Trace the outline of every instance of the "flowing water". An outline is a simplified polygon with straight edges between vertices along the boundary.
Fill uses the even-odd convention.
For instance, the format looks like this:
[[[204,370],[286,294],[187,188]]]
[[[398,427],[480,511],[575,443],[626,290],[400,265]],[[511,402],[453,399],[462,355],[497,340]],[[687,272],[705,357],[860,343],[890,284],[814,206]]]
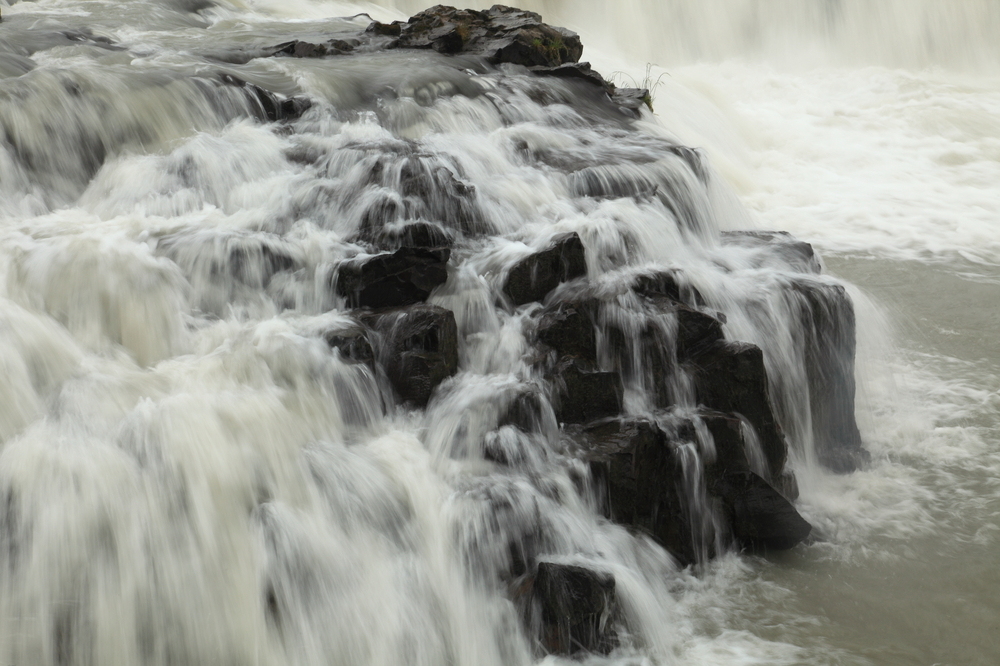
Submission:
[[[509,564],[508,543],[536,529],[548,557],[613,572],[623,610],[622,645],[605,660],[625,664],[993,664],[1000,662],[1000,156],[1000,5],[989,0],[741,0],[523,3],[553,23],[578,30],[598,70],[652,87],[657,118],[648,116],[631,131],[563,86],[423,52],[332,60],[239,59],[244,49],[365,28],[368,18],[399,19],[424,7],[406,3],[43,0],[4,5],[0,33],[0,367],[0,664],[521,664],[538,659],[507,593],[490,572]],[[719,229],[788,229],[820,250],[827,273],[846,280],[858,314],[857,417],[873,462],[853,475],[830,475],[813,464],[807,440],[792,443],[802,511],[822,537],[780,556],[725,555],[699,568],[680,570],[659,546],[599,519],[576,487],[550,411],[530,435],[496,426],[498,407],[536,379],[528,362],[531,307],[515,311],[493,306],[503,271],[559,231],[578,231],[588,250],[588,277],[610,293],[641,266],[682,266],[714,305],[728,312],[727,335],[761,344],[772,371],[795,389],[795,356],[784,335],[795,326],[775,303],[765,318],[752,305],[781,272],[717,241]],[[381,377],[332,353],[321,335],[344,324],[344,304],[329,287],[336,264],[364,250],[351,241],[377,210],[440,218],[454,200],[408,202],[399,192],[401,164],[435,175],[443,169],[475,188],[474,205],[462,214],[449,280],[430,300],[457,313],[461,372],[439,388],[426,413],[395,407]],[[307,95],[315,106],[291,124],[262,123],[260,107],[221,76],[236,76],[285,95]],[[575,173],[593,163],[590,186],[666,182],[670,196],[592,197]],[[516,470],[501,470],[482,456],[483,441],[524,455]],[[625,409],[640,415],[651,409],[641,376],[626,386]],[[670,150],[675,141],[703,150],[698,169]],[[784,397],[792,430],[803,421],[792,390]],[[604,313],[626,327],[633,308]]]

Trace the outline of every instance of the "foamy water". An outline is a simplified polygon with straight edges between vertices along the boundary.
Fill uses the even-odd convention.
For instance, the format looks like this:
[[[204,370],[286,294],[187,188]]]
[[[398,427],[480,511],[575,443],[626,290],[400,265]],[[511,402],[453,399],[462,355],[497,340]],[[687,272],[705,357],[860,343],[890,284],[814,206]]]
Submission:
[[[649,137],[673,137],[704,150],[717,183],[687,202],[706,229],[785,229],[817,246],[830,273],[849,280],[858,315],[857,414],[873,465],[846,477],[826,474],[795,453],[802,511],[822,538],[771,560],[728,554],[698,572],[680,571],[656,545],[599,520],[575,493],[549,421],[522,476],[500,476],[475,453],[478,440],[495,425],[497,403],[529,379],[523,316],[491,307],[501,270],[560,231],[578,231],[588,249],[590,275],[613,290],[616,259],[638,244],[632,265],[685,263],[700,286],[733,307],[728,332],[762,344],[780,366],[780,347],[739,312],[760,275],[721,277],[709,267],[719,248],[664,224],[663,210],[626,200],[573,202],[568,179],[519,165],[510,147],[517,141],[573,152],[580,137],[636,157],[644,147],[607,145],[602,135],[572,134],[573,111],[555,122],[523,96],[507,109],[454,94],[466,80],[425,53],[409,56],[410,70],[350,65],[331,73],[323,61],[260,60],[232,71],[281,93],[308,92],[329,109],[351,106],[371,77],[402,94],[376,114],[308,116],[291,136],[247,119],[246,102],[237,95],[199,96],[188,74],[218,66],[210,57],[240,44],[268,44],[368,21],[333,17],[401,18],[422,6],[305,1],[227,3],[191,14],[182,3],[19,3],[3,9],[0,113],[5,131],[33,156],[30,169],[0,150],[0,297],[0,443],[1,528],[0,657],[13,664],[261,663],[514,664],[534,659],[510,601],[472,572],[501,556],[509,531],[543,517],[552,557],[614,572],[631,633],[611,662],[699,664],[991,664],[999,660],[996,549],[1000,533],[1000,319],[1000,84],[996,72],[1000,11],[987,0],[891,2],[526,3],[551,22],[579,29],[599,71],[653,84],[657,117],[639,123]],[[333,266],[359,249],[348,244],[366,203],[347,201],[358,146],[406,140],[447,158],[482,193],[484,218],[502,238],[461,250],[461,263],[431,301],[453,309],[463,338],[461,367],[424,414],[381,410],[385,390],[374,372],[331,355],[319,334],[341,322],[340,303],[327,287]],[[261,240],[278,243],[303,269],[270,282],[220,277],[220,258]],[[122,53],[60,40],[60,30],[88,26],[128,48]],[[316,171],[286,157],[325,155]],[[101,164],[87,161],[96,144],[113,147]]]

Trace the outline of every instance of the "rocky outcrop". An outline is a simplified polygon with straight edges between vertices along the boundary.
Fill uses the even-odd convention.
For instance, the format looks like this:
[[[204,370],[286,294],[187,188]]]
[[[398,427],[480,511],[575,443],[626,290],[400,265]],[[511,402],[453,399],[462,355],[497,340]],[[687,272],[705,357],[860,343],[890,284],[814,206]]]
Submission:
[[[540,301],[560,283],[586,275],[586,265],[585,250],[579,235],[574,232],[555,237],[548,248],[524,258],[511,268],[504,287],[504,292],[515,306],[535,301]]]
[[[582,55],[583,47],[578,35],[568,30],[543,23],[539,14],[496,4],[487,11],[461,10],[439,4],[411,17],[407,23],[401,25],[397,45],[401,48],[422,48],[433,49],[441,53],[462,53],[481,56],[492,64],[511,63],[527,66],[556,66],[569,62],[577,62]]]
[[[358,313],[359,321],[373,331],[373,346],[376,359],[384,369],[388,378],[401,401],[420,407],[426,406],[435,388],[443,381],[458,371],[458,338],[456,321],[452,312],[434,305],[421,304],[403,308]]]
[[[447,280],[447,263],[450,257],[450,248],[438,248],[402,247],[396,251],[347,261],[339,267],[336,280],[337,293],[346,298],[350,307],[362,307],[379,308],[405,306],[425,301],[433,290]]]
[[[740,342],[721,342],[710,346],[699,352],[690,362],[698,403],[707,407],[722,412],[741,414],[752,425],[759,439],[768,468],[769,478],[774,478],[783,470],[787,454],[787,447],[781,427],[775,418],[770,399],[767,374],[761,349],[753,344]]]
[[[259,86],[227,73],[223,73],[218,77],[224,85],[236,87],[242,91],[250,107],[250,111],[258,120],[271,122],[296,120],[312,106],[312,102],[306,97],[285,97],[269,91]]]
[[[571,655],[582,651],[606,655],[618,645],[617,636],[613,629],[613,620],[617,610],[615,595],[615,579],[611,574],[599,572],[584,567],[539,561],[532,583],[533,616],[540,628],[540,643],[544,651],[551,654]]]

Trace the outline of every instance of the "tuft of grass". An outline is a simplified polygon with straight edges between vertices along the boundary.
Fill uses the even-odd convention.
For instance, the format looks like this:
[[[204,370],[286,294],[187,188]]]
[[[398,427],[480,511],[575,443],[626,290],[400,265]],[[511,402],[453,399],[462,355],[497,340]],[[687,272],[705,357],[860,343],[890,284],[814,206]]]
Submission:
[[[641,80],[638,80],[634,77],[622,71],[617,71],[612,73],[609,82],[612,86],[628,87],[647,90],[647,93],[642,100],[653,113],[653,96],[656,90],[663,85],[663,78],[670,75],[665,71],[661,73],[654,79],[652,76],[652,68],[655,64],[647,63],[645,67],[645,74]]]

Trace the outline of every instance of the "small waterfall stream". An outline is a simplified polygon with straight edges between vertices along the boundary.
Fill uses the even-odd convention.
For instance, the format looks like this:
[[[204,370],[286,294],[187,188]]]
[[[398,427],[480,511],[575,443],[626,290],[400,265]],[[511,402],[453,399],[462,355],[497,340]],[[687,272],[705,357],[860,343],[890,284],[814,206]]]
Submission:
[[[0,33],[0,664],[381,664],[506,666],[575,657],[598,663],[699,663],[697,646],[726,633],[691,609],[710,602],[702,577],[713,568],[741,568],[736,552],[752,544],[712,469],[725,469],[736,445],[749,467],[739,473],[793,502],[802,483],[864,466],[866,458],[854,417],[854,309],[841,282],[823,273],[820,256],[790,235],[747,230],[747,216],[703,152],[682,142],[648,112],[622,109],[589,82],[533,74],[519,66],[424,50],[355,49],[344,58],[261,57],[262,50],[294,39],[325,41],[363,33],[370,21],[361,5],[333,5],[346,17],[285,21],[254,6],[151,2],[40,2],[4,6]],[[635,498],[626,517],[615,476],[622,442],[660,454],[654,488],[676,477],[679,495],[659,490],[652,514]],[[568,628],[551,619],[562,597],[545,585],[585,586],[600,615]],[[548,265],[580,264],[535,298],[515,295],[514,276],[523,269],[533,287]],[[378,261],[398,261],[402,283],[367,274]],[[783,644],[761,642],[757,658],[782,664]]]

